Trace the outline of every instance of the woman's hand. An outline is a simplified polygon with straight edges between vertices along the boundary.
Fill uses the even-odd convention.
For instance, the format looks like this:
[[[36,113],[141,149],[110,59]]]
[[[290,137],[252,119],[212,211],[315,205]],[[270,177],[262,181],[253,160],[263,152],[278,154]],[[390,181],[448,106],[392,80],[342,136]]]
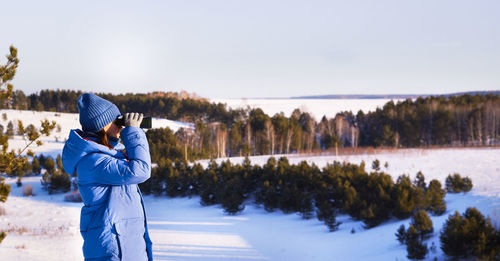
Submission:
[[[143,117],[143,114],[141,113],[125,113],[124,115],[124,119],[125,127],[131,126],[134,127],[140,127]]]

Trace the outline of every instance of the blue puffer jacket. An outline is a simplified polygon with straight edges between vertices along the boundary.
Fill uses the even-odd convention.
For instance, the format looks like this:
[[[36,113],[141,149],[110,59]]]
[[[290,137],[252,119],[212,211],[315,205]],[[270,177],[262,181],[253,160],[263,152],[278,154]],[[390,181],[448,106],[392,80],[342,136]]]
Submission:
[[[80,228],[84,240],[83,251],[85,260],[129,260],[133,261],[152,260],[152,243],[149,237],[146,220],[143,199],[137,184],[144,182],[150,177],[151,169],[151,162],[148,143],[144,131],[136,127],[126,127],[121,132],[121,138],[125,146],[117,141],[110,141],[113,148],[109,148],[96,142],[96,138],[88,137],[82,138],[81,131],[72,129],[63,149],[62,158],[64,169],[71,174],[77,173],[78,181],[78,187],[84,203],[81,213]]]

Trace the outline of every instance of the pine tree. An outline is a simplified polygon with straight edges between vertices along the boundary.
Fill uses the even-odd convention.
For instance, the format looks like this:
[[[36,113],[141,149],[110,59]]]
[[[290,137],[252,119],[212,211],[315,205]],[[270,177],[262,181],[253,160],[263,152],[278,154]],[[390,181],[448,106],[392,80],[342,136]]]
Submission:
[[[446,195],[446,191],[441,187],[441,183],[437,180],[433,179],[429,184],[429,186],[425,194],[426,200],[428,203],[428,207],[427,209],[432,213],[436,215],[440,215],[444,213],[446,210],[446,202],[444,199]]]
[[[8,139],[10,139],[14,137],[14,126],[12,122],[13,121],[9,121],[7,125],[6,135],[10,138]]]
[[[415,205],[415,209],[417,210],[422,209],[427,209],[428,207],[428,203],[426,200],[425,196],[425,192],[423,188],[421,187],[414,187],[413,193],[412,197]]]
[[[372,169],[375,171],[380,171],[380,161],[377,159],[375,159],[372,163]]]
[[[50,181],[48,189],[49,193],[50,194],[55,193],[60,191],[65,193],[71,190],[71,182],[69,174],[65,172],[58,170],[50,176]]]
[[[58,154],[56,158],[56,161],[57,169],[61,171],[65,171],[64,170],[62,162],[62,158],[60,154]]]
[[[358,197],[358,194],[355,188],[351,185],[349,181],[346,180],[342,188],[344,197],[343,203],[344,203],[343,207],[348,214],[356,218],[360,218],[360,213],[363,206],[361,201]]]
[[[201,205],[210,205],[217,204],[216,191],[216,187],[218,180],[217,174],[216,172],[218,168],[217,163],[213,160],[211,160],[208,166],[203,175],[200,190]]]
[[[402,224],[398,229],[395,235],[396,235],[397,239],[401,244],[405,244],[406,242],[406,236],[407,238],[405,226]]]
[[[411,224],[407,232],[406,244],[407,246],[407,257],[410,259],[420,260],[424,259],[428,252],[428,249],[426,245],[424,245],[419,234],[419,233],[416,228],[412,225]]]
[[[288,186],[283,187],[283,192],[281,195],[279,205],[281,210],[285,213],[291,213],[297,210],[295,203],[295,199],[294,194],[296,191]]]
[[[402,219],[410,217],[415,208],[417,207],[415,197],[416,193],[415,189],[410,180],[409,176],[405,175],[401,175],[398,179],[396,183],[393,187],[393,197],[395,206],[394,207],[393,214],[398,218]]]
[[[10,54],[6,56],[7,58],[7,65],[0,65],[0,106],[1,108],[6,100],[9,106],[10,106],[11,97],[13,93],[13,85],[8,83],[14,78],[19,61],[17,57],[17,50],[14,46],[10,46]],[[13,162],[15,157],[13,152],[7,153],[8,143],[8,139],[14,136],[13,124],[10,120],[9,122],[6,135],[0,134],[0,141],[2,148],[0,152],[0,169],[2,172],[11,167],[11,163]],[[0,176],[0,202],[5,202],[7,199],[11,189],[10,185],[4,183],[4,178]],[[6,232],[2,231],[0,233],[0,244],[6,236]],[[5,113],[4,120],[7,120]]]
[[[418,173],[417,171],[416,177],[414,183],[416,187],[419,187],[423,189],[424,190],[426,190],[426,185],[425,178],[422,172],[420,170]]]
[[[413,216],[412,217],[411,224],[417,231],[422,241],[430,234],[433,232],[433,228],[432,221],[429,216],[425,210],[420,210],[416,212],[415,212]]]
[[[465,239],[463,233],[464,220],[457,210],[454,215],[450,215],[444,225],[440,235],[441,248],[446,255],[451,256],[456,258],[463,257],[467,257],[467,251]]]
[[[32,166],[32,172],[36,174],[40,174],[41,172],[41,168],[40,163],[37,157],[34,157],[31,164]]]
[[[71,180],[69,174],[62,169],[56,168],[56,163],[51,157],[47,157],[44,162],[44,166],[46,170],[42,178],[42,184],[49,193],[50,194],[58,192],[58,191],[67,192],[71,189]],[[59,163],[57,163],[58,167],[62,167],[62,163],[59,155]]]
[[[302,193],[298,193],[300,194],[299,199],[299,211],[303,219],[311,219],[314,215],[313,198],[312,193],[308,192],[304,192]]]
[[[51,157],[47,157],[45,160],[44,165],[44,167],[49,174],[53,174],[56,170],[55,162],[54,161]]]
[[[0,234],[0,243],[3,241],[6,236],[7,235],[5,231],[1,231]]]
[[[497,248],[498,251],[499,245],[493,246],[491,240],[494,238],[495,232],[498,233],[493,227],[490,220],[485,218],[480,211],[475,208],[468,208],[464,214],[464,225],[463,229],[464,235],[464,239],[466,243],[467,254],[471,254],[470,255],[480,259],[485,259],[489,257],[492,251],[496,251],[492,248]]]
[[[167,196],[171,197],[175,197],[179,195],[179,190],[180,186],[179,181],[179,173],[173,164],[169,164],[163,169],[166,180],[166,192]],[[161,195],[163,188],[161,187],[156,187],[155,195]]]
[[[24,135],[25,133],[25,129],[23,124],[21,120],[18,120],[17,135]]]
[[[263,185],[262,189],[263,197],[263,201],[264,207],[266,211],[271,212],[275,209],[279,207],[279,196],[276,190],[275,185],[266,180]]]
[[[463,192],[467,192],[471,190],[473,186],[471,181],[468,177],[462,178],[458,173],[454,173],[456,174],[450,175],[446,178],[445,185],[447,192],[456,193]]]
[[[244,198],[242,194],[242,186],[241,181],[237,176],[228,181],[224,192],[224,196],[222,200],[222,206],[225,212],[231,215],[234,215],[243,210],[244,208],[243,204]]]
[[[317,206],[317,210],[316,211],[318,220],[323,221],[327,227],[328,227],[330,232],[336,231],[341,224],[341,222],[338,222],[336,219],[337,212],[333,205],[329,202],[325,200]]]
[[[473,185],[471,179],[467,177],[465,177],[464,179],[463,177],[462,190],[464,192],[468,192],[472,189]]]
[[[460,192],[460,190],[456,184],[456,177],[458,177],[458,174],[455,174],[453,177],[450,175],[449,174],[445,181],[445,187],[447,192],[450,193],[456,193]]]
[[[6,201],[11,190],[11,186],[9,184],[5,184],[4,182],[4,178],[2,177],[0,177],[0,202],[4,202]]]
[[[462,217],[457,211],[454,215],[450,215],[445,223],[440,235],[441,247],[444,253],[449,256],[456,258],[466,258],[482,260],[498,260],[500,257],[500,232],[493,227],[489,218],[485,218],[476,208],[468,208]]]
[[[38,157],[38,159],[40,163],[41,167],[46,168],[44,167],[45,165],[46,157],[42,154],[41,153]]]

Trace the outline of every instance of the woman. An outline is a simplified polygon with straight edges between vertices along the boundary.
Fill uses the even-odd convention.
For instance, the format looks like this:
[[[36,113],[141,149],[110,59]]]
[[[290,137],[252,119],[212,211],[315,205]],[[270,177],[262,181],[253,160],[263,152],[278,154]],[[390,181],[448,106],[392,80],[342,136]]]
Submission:
[[[77,173],[78,181],[78,187],[84,203],[81,213],[80,228],[84,241],[83,248],[84,260],[131,260],[135,261],[152,260],[152,244],[148,233],[143,200],[137,184],[144,182],[150,177],[151,167],[151,162],[147,140],[143,130],[139,128],[142,118],[142,114],[134,113],[125,113],[124,118],[125,124],[124,128],[115,124],[115,120],[121,115],[117,107],[110,102],[93,94],[85,93],[78,98],[79,119],[83,130],[71,130],[69,137],[63,149],[62,158],[64,169],[71,174]],[[120,135],[123,144],[119,143]]]

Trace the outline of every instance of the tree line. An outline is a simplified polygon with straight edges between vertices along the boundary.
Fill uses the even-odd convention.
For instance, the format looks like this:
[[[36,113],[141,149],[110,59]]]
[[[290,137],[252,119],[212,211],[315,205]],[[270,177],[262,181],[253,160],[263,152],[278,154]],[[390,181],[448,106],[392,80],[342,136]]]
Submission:
[[[358,125],[360,132],[360,146],[379,146],[412,147],[436,145],[466,146],[473,145],[493,145],[499,143],[500,112],[500,99],[498,95],[489,94],[483,95],[466,95],[446,97],[442,96],[423,98],[418,98],[414,100],[406,100],[395,104],[393,101],[386,103],[383,108],[367,114],[360,112],[356,115]]]
[[[269,116],[261,108],[231,109],[220,103],[216,104],[201,98],[184,94],[155,92],[147,94],[123,94],[117,95],[101,93],[97,94],[116,104],[122,112],[129,111],[139,111],[151,116],[191,122],[195,124],[195,129],[182,129],[175,134],[175,139],[184,158],[190,160],[231,156],[271,155],[275,154],[304,153],[320,150],[329,150],[341,147],[399,147],[442,146],[471,146],[498,145],[500,140],[500,96],[491,94],[482,95],[440,96],[404,100],[396,103],[392,101],[372,112],[366,113],[340,112],[333,118],[322,117],[318,122],[311,114],[297,109],[288,117],[281,113]],[[0,104],[4,108],[68,112],[77,113],[76,100],[82,91],[60,90],[44,90],[27,96],[21,91],[15,91],[8,100]]]

